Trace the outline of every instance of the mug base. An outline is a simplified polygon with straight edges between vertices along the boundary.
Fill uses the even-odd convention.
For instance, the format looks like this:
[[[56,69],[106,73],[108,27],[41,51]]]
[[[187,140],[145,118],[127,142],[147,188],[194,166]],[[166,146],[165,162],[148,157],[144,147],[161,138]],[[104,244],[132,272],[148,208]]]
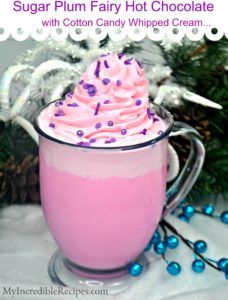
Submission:
[[[126,266],[117,269],[109,270],[99,270],[89,269],[78,265],[72,262],[66,258],[60,250],[57,250],[52,257],[49,263],[48,269],[48,273],[50,278],[53,283],[62,286],[66,287],[73,288],[80,291],[80,290],[85,289],[89,291],[94,290],[99,290],[99,295],[104,295],[100,293],[113,294],[119,293],[124,291],[132,284],[137,280],[137,277],[134,277],[129,274]],[[143,253],[137,260],[143,267],[143,274],[147,271],[149,263],[145,255]]]

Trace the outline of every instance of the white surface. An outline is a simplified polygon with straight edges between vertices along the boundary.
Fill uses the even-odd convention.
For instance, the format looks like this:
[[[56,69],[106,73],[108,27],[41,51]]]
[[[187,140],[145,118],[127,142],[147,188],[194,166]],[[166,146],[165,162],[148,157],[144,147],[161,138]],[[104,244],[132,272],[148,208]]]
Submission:
[[[38,206],[13,206],[0,211],[0,299],[11,299],[11,296],[3,296],[3,287],[39,288],[41,286],[50,286],[51,284],[47,272],[47,267],[49,260],[57,247],[47,229],[41,208]],[[166,266],[163,260],[156,260],[151,266],[150,270],[140,277],[131,288],[124,293],[113,296],[78,296],[77,299],[120,300],[169,300],[173,299],[178,300],[224,300],[228,299],[228,283],[225,279],[224,274],[207,267],[205,273],[201,274],[196,274],[192,272],[190,266],[193,259],[193,255],[191,251],[182,244],[181,244],[178,250],[170,250],[167,255],[168,259],[180,262],[182,269],[181,275],[177,277],[171,277],[165,270]],[[172,216],[168,216],[168,220],[185,236],[192,240],[205,239],[208,243],[208,256],[215,259],[228,256],[228,243],[227,234],[228,226],[223,224],[219,221],[202,216],[195,216],[190,225],[183,222]],[[13,299],[19,300],[32,299],[57,299],[61,300],[70,299],[76,299],[76,296],[21,296],[17,295]]]

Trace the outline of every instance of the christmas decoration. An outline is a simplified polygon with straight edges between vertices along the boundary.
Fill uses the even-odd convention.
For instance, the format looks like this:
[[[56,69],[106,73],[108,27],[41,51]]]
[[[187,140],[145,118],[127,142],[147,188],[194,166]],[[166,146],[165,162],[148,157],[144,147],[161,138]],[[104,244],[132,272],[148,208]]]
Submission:
[[[159,227],[155,232],[149,243],[145,249],[146,252],[154,250],[156,254],[161,256],[167,265],[166,269],[168,273],[172,276],[176,276],[181,274],[182,268],[180,262],[170,261],[166,258],[170,250],[173,251],[173,250],[178,251],[179,245],[179,238],[183,243],[185,245],[191,249],[194,255],[194,259],[189,267],[196,273],[203,273],[205,270],[207,265],[225,274],[225,279],[228,279],[228,258],[221,258],[217,260],[212,259],[206,256],[208,246],[205,240],[198,240],[193,242],[185,237],[174,228],[167,220],[164,219],[160,221]],[[212,204],[206,204],[200,209],[190,205],[181,204],[172,214],[175,215],[179,218],[184,221],[189,220],[196,214],[202,214],[208,217],[213,218],[221,219],[224,224],[228,224],[228,211],[223,212],[220,214],[214,214],[215,209]],[[143,270],[143,266],[138,267],[140,265],[136,262],[130,265],[128,270],[130,275],[134,276],[140,275]],[[135,268],[136,271],[140,269],[140,272],[136,275],[133,270]],[[181,218],[179,213],[180,209],[182,211]],[[157,230],[161,229],[163,233],[162,234]],[[172,233],[171,235],[168,235],[168,231]],[[184,215],[185,219],[182,219]]]

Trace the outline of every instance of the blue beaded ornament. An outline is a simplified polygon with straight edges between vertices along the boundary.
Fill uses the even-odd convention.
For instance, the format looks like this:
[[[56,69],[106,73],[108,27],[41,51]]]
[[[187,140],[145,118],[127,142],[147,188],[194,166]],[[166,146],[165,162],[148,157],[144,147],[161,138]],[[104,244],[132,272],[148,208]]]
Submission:
[[[207,246],[206,242],[202,240],[199,240],[195,242],[194,245],[194,250],[199,253],[203,253],[206,252],[207,248]]]
[[[143,266],[141,264],[137,263],[135,263],[131,264],[128,268],[128,271],[131,276],[135,277],[139,276],[142,272],[143,270]]]
[[[192,266],[192,270],[197,273],[202,273],[205,269],[205,264],[202,260],[198,259],[197,259],[193,261]]]
[[[180,274],[181,270],[181,266],[176,262],[170,262],[167,267],[168,268],[166,268],[169,274],[173,276],[176,276]]]
[[[186,217],[191,218],[193,216],[195,212],[195,208],[191,205],[187,205],[182,208],[183,212],[183,213]]]
[[[221,258],[217,263],[217,265],[219,269],[220,270],[225,272],[228,271],[228,259],[226,258]]]
[[[210,204],[207,204],[203,206],[202,210],[203,214],[210,216],[212,216],[214,213],[214,206]]]
[[[165,253],[167,249],[166,243],[164,241],[160,241],[156,243],[155,243],[154,247],[154,251],[158,254],[161,255],[165,254]]]
[[[170,235],[166,240],[167,247],[171,249],[176,249],[179,245],[179,240],[176,236],[172,235]]]
[[[221,214],[220,218],[223,223],[228,224],[228,211],[225,211]]]

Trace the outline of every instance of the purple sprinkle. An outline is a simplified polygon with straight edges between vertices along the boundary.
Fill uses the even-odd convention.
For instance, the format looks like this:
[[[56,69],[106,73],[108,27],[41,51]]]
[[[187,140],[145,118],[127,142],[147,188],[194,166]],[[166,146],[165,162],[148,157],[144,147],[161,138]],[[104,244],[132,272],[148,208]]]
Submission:
[[[78,107],[78,104],[76,103],[70,103],[72,104],[67,104],[68,107]]]
[[[127,131],[126,129],[121,129],[121,133],[122,135],[126,135]]]
[[[131,59],[125,60],[124,63],[126,65],[131,65],[131,61],[134,59],[132,57]]]
[[[112,127],[114,123],[112,122],[114,121],[108,121],[108,126]]]
[[[54,128],[55,128],[55,124],[54,123],[50,123],[49,126],[49,127]]]
[[[147,114],[149,119],[151,119],[151,112],[149,106],[147,109]]]
[[[137,63],[142,70],[142,65],[140,61],[136,60]]]
[[[94,115],[98,115],[99,109],[101,105],[100,102],[98,102],[96,107]]]
[[[95,126],[96,129],[100,129],[102,126],[102,124],[101,123],[97,123]]]
[[[89,89],[90,87],[94,87],[94,85],[92,84],[84,83],[83,86],[84,89]]]
[[[65,115],[63,111],[62,110],[58,110],[56,114],[55,115],[56,117],[60,117]]]
[[[109,142],[112,143],[116,142],[116,138],[111,138]]]
[[[158,132],[159,136],[160,135],[164,133],[164,131],[160,130]]]
[[[104,85],[106,85],[110,83],[110,79],[106,78],[105,77],[102,81]]]
[[[78,130],[77,133],[78,136],[81,137],[85,134],[84,133],[82,130]]]
[[[147,129],[143,129],[141,133],[141,134],[146,135],[147,131]]]
[[[82,146],[84,145],[84,142],[80,141],[82,142],[79,142],[75,145]]]
[[[105,144],[113,143],[116,142],[116,139],[114,138],[109,139],[111,140],[107,140],[106,139]]]
[[[135,104],[136,106],[140,106],[142,103],[143,102],[139,99],[137,100],[136,100]]]
[[[70,93],[68,93],[66,94],[66,98],[72,98],[73,94],[71,91]]]
[[[89,142],[91,143],[95,143],[96,142],[96,138],[91,138]]]
[[[117,80],[116,84],[117,86],[121,86],[122,82],[121,84],[121,80]]]
[[[118,56],[119,59],[123,59],[121,58],[126,54],[123,53],[119,53]]]
[[[104,104],[109,104],[110,102],[110,100],[106,100],[105,99]]]
[[[108,55],[106,54],[101,54],[100,57],[106,57]]]
[[[105,69],[106,68],[110,68],[108,63],[106,59],[104,62]]]
[[[98,59],[97,64],[94,74],[97,78],[99,77],[100,69],[100,67],[101,63]]]
[[[84,82],[84,80],[80,80],[79,83],[81,86]]]
[[[153,122],[155,122],[159,121],[159,119],[155,117],[153,118]]]

